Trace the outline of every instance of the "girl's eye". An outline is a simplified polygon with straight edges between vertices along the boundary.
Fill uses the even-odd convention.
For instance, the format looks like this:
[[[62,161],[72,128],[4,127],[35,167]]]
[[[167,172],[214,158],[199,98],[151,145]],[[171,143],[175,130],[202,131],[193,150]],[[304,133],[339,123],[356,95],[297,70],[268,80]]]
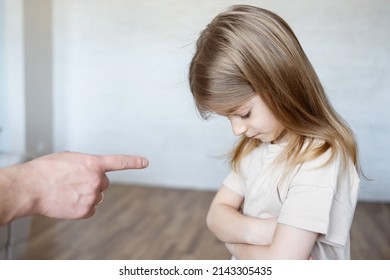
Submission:
[[[243,119],[248,119],[250,116],[251,115],[251,111],[248,112],[248,113],[240,117]]]

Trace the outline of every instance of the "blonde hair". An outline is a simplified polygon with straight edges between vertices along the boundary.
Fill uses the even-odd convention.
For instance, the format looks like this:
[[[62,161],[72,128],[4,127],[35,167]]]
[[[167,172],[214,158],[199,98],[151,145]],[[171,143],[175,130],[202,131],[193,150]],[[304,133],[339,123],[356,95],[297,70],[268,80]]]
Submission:
[[[237,5],[216,16],[201,33],[196,45],[196,52],[190,64],[189,77],[190,87],[197,107],[202,117],[206,119],[214,112],[222,115],[231,113],[252,97],[258,94],[285,129],[289,136],[289,142],[279,160],[287,160],[290,170],[296,165],[317,157],[331,149],[331,156],[328,162],[334,159],[337,154],[341,154],[345,166],[350,158],[359,171],[357,144],[353,133],[346,123],[334,110],[327,97],[316,73],[289,25],[277,15],[267,10],[247,5]],[[236,169],[241,158],[261,144],[260,140],[242,137],[232,152],[230,163]],[[321,144],[317,145],[315,139],[320,140]]]

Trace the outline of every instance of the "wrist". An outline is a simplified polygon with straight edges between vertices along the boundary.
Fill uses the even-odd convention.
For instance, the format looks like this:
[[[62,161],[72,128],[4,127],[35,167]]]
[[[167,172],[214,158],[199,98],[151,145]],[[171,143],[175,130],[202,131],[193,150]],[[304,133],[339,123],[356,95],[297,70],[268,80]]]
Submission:
[[[15,185],[15,190],[18,191],[18,195],[19,203],[23,203],[21,210],[23,216],[27,215],[40,214],[39,209],[40,199],[42,198],[41,193],[42,182],[36,180],[36,178],[41,178],[41,175],[34,170],[34,166],[27,162],[28,163],[18,165],[18,176],[16,176]]]
[[[7,191],[8,205],[6,209],[10,214],[10,218],[11,220],[32,214],[35,214],[35,209],[38,201],[36,193],[37,186],[28,180],[32,177],[32,173],[26,170],[26,164],[18,164],[6,168],[5,173],[7,180],[6,185]]]
[[[18,176],[14,169],[17,169],[16,164],[15,166],[5,167],[0,170],[0,191],[1,195],[0,206],[0,225],[5,224],[19,217],[23,216],[21,206],[25,207],[24,206],[23,202],[19,201],[20,197],[16,181]]]

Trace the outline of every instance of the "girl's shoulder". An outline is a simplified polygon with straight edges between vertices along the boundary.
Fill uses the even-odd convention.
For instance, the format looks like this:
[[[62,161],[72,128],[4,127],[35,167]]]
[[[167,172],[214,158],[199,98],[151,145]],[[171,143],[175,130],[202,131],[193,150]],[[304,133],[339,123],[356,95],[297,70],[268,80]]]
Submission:
[[[305,142],[303,149],[304,152],[310,155],[309,160],[304,161],[302,165],[303,165],[307,168],[335,168],[340,169],[344,167],[350,166],[354,166],[351,157],[345,157],[345,154],[336,147],[332,147],[328,145],[325,141],[317,139],[312,139],[312,140]]]
[[[339,150],[329,147],[325,152],[302,163],[299,167],[295,177],[295,183],[300,183],[311,184],[321,186],[328,186],[334,188],[338,182],[345,180],[349,181],[352,180],[359,180],[357,170],[355,166],[350,158],[345,159]],[[324,144],[324,141],[314,140],[315,141],[311,147],[314,150],[320,147]]]

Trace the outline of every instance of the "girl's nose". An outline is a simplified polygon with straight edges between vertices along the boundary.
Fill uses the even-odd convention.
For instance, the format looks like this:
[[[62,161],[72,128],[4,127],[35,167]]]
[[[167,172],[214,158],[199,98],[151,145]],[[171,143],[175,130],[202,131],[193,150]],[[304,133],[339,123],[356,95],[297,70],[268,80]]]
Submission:
[[[247,131],[247,128],[244,122],[237,120],[231,120],[231,124],[233,132],[236,136],[239,136],[243,134]]]

